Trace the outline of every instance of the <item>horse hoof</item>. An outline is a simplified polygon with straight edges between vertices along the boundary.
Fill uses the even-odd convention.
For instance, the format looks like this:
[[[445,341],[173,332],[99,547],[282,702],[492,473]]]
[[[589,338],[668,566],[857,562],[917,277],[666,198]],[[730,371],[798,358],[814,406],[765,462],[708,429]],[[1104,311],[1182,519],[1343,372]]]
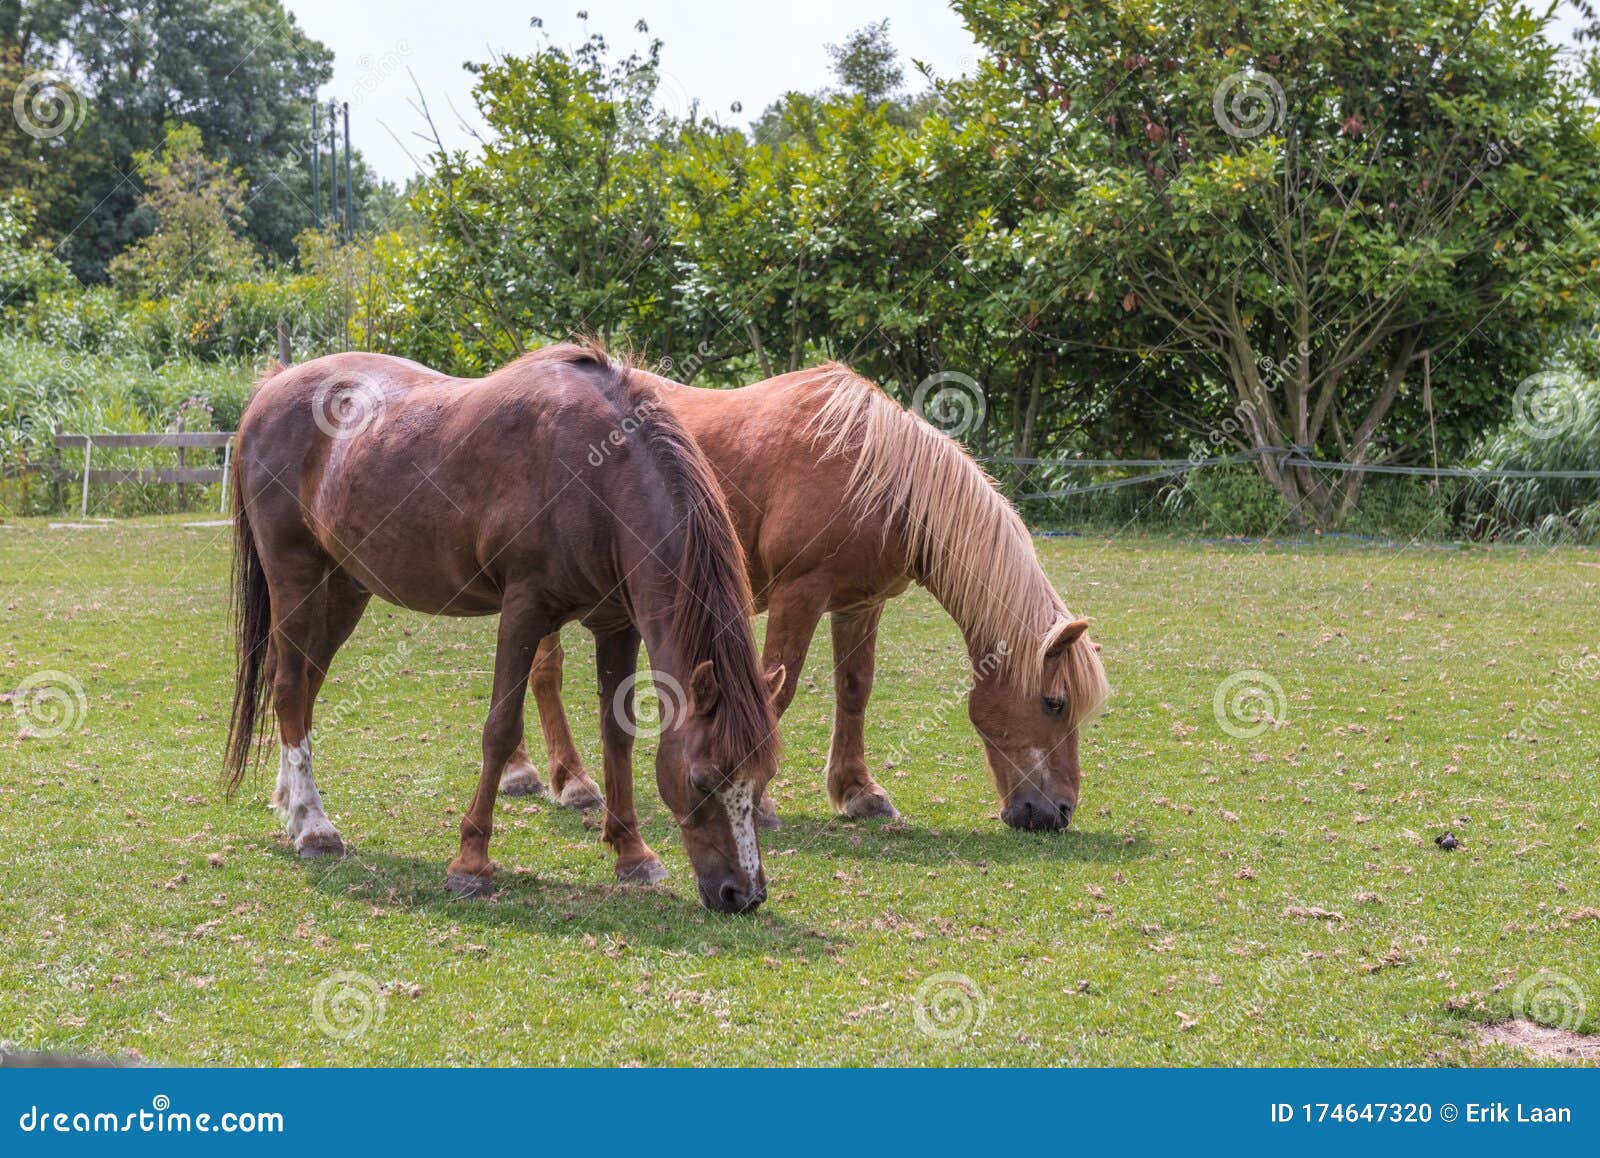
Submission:
[[[502,777],[499,788],[499,794],[507,796],[520,796],[541,795],[545,791],[544,786],[536,772],[530,767],[524,767],[507,773]]]
[[[625,884],[652,885],[667,879],[668,873],[663,864],[657,859],[650,859],[625,866],[620,864],[616,868],[616,876],[618,881]]]
[[[601,808],[605,805],[603,795],[591,781],[574,780],[567,783],[558,794],[551,794],[551,800],[562,807],[583,811]]]
[[[470,899],[487,897],[493,894],[495,890],[492,877],[484,875],[452,871],[446,874],[445,889],[461,899]]]
[[[873,818],[896,819],[901,816],[882,789],[875,786],[873,788],[860,791],[847,799],[840,811],[841,815],[854,819],[866,819]]]
[[[309,829],[301,833],[295,840],[295,849],[300,858],[309,860],[324,857],[342,857],[345,852],[344,844],[338,833],[331,829]]]

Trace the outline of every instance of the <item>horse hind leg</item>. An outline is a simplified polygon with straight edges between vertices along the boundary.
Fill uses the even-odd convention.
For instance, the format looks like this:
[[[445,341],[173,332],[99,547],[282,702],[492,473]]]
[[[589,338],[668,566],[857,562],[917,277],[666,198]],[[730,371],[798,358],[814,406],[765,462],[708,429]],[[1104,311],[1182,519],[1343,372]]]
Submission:
[[[582,810],[602,807],[604,799],[599,788],[586,772],[573,740],[562,700],[564,654],[559,631],[550,634],[541,641],[530,672],[529,687],[536,701],[547,755],[550,778],[548,788],[540,782],[537,770],[528,754],[525,740],[517,746],[503,773],[500,788],[500,795],[524,795],[543,794],[561,806]]]
[[[344,843],[327,815],[314,778],[311,742],[313,707],[334,654],[355,628],[369,597],[329,570],[309,590],[280,587],[273,590],[274,606],[289,609],[280,617],[276,615],[272,640],[272,693],[281,746],[278,782],[272,798],[299,855],[304,858],[344,854]]]

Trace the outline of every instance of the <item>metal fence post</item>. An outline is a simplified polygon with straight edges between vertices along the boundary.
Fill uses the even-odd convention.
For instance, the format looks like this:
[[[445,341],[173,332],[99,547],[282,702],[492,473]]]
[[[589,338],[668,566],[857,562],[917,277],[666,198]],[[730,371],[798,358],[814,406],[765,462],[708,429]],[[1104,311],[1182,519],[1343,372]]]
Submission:
[[[231,456],[232,439],[228,439],[224,446],[223,476],[221,486],[221,494],[220,513],[227,514],[227,509]]]
[[[86,518],[88,502],[90,469],[92,464],[93,437],[85,435],[85,457],[83,471],[81,504],[80,517]]]

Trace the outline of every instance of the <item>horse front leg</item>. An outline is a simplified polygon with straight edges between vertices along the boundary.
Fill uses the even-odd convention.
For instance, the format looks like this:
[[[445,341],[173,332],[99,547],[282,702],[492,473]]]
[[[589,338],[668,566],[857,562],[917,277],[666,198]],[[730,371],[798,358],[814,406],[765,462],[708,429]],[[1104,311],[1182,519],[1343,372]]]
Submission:
[[[596,634],[596,657],[600,691],[605,793],[602,838],[616,853],[615,875],[620,882],[650,884],[665,879],[667,872],[659,858],[641,837],[634,803],[633,744],[637,729],[633,692],[627,681],[637,670],[641,636],[632,625],[617,631]]]
[[[493,809],[502,773],[523,738],[523,711],[528,683],[527,675],[540,642],[551,626],[538,608],[518,597],[508,597],[502,608],[496,652],[491,704],[483,729],[481,773],[471,801],[460,822],[460,850],[447,868],[446,889],[464,898],[492,894],[495,866],[487,854],[493,827]]]
[[[876,638],[883,607],[882,603],[830,614],[833,647],[836,706],[826,769],[826,781],[830,801],[839,815],[857,818],[900,816],[886,792],[871,776],[865,760],[865,714],[874,679]]]

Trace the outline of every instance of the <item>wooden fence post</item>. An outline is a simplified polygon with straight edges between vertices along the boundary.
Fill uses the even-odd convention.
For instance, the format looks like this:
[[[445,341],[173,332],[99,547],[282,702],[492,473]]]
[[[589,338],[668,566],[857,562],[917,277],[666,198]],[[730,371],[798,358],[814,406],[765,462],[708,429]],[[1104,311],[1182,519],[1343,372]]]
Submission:
[[[180,481],[177,485],[177,498],[178,512],[187,513],[187,496],[188,484]],[[188,465],[187,449],[181,445],[177,448],[177,454],[179,469],[184,470]],[[177,418],[176,431],[181,434],[185,428],[185,414],[180,410]]]
[[[64,511],[64,492],[62,484],[62,462],[60,448],[56,440],[61,431],[59,424],[52,424],[52,435],[50,460],[51,472],[51,511]]]

